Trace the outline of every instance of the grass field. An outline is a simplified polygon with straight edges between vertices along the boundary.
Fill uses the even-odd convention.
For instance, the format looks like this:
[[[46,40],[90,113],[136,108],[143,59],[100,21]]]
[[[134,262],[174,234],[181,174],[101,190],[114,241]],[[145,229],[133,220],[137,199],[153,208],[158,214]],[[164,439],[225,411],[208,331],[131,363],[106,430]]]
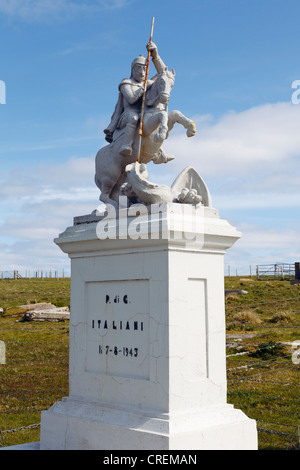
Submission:
[[[68,306],[70,301],[70,279],[20,279],[16,280],[0,280],[0,305],[4,310],[4,315],[0,316],[0,339],[6,343],[6,365],[0,365],[0,427],[2,434],[2,444],[11,445],[39,440],[39,426],[33,426],[40,423],[41,410],[47,409],[55,402],[68,394],[68,342],[69,322],[21,322],[25,310],[18,305],[42,302],[50,302],[57,306]]]
[[[244,411],[248,416],[257,420],[260,449],[292,449],[300,447],[299,434],[300,417],[299,376],[300,366],[293,363],[292,355],[297,349],[293,348],[295,342],[300,340],[300,285],[291,285],[289,281],[275,280],[258,281],[253,278],[225,278],[225,287],[230,290],[238,289],[245,290],[247,294],[238,295],[233,293],[226,296],[227,356],[228,401]]]
[[[243,278],[225,278],[225,288],[229,290],[242,290],[248,292],[243,294],[231,293],[226,296],[228,402],[243,410],[248,416],[257,420],[260,449],[283,449],[299,447],[298,423],[300,425],[299,366],[292,361],[293,343],[300,340],[300,285],[291,286],[289,281],[274,280],[262,281],[247,277]],[[29,303],[50,302],[58,306],[68,306],[70,295],[70,279],[19,279],[17,280],[0,280],[0,305],[4,310],[4,314],[0,315],[0,339],[6,343],[6,364],[0,365],[0,444],[11,445],[39,440],[39,427],[41,410],[50,408],[51,404],[68,394],[68,321],[56,322],[22,322],[23,311],[18,306]]]

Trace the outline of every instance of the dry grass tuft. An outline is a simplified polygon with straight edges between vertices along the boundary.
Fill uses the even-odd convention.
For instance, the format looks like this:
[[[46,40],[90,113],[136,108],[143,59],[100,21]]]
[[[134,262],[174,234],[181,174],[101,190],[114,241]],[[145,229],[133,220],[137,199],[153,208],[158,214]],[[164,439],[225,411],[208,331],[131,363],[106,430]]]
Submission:
[[[281,312],[274,315],[273,316],[269,321],[271,323],[292,323],[295,321],[295,317],[292,314],[288,313]]]
[[[263,322],[262,321],[256,313],[250,310],[244,310],[242,311],[237,313],[232,317],[233,321],[243,323],[260,324]]]

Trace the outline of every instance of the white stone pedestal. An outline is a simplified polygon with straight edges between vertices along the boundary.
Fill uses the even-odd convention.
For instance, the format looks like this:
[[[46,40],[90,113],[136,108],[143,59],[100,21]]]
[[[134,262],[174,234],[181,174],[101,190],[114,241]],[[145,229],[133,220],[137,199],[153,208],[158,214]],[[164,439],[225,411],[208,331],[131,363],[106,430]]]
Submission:
[[[256,423],[226,401],[226,371],[223,255],[241,235],[226,221],[220,219],[215,209],[201,207],[191,214],[182,213],[185,206],[178,204],[165,204],[148,215],[135,217],[134,209],[120,211],[120,217],[115,221],[112,214],[97,225],[93,220],[70,227],[55,241],[71,259],[70,378],[70,395],[41,414],[41,449],[170,450],[233,449],[257,449]],[[105,228],[109,236],[120,235],[115,239],[103,239]]]

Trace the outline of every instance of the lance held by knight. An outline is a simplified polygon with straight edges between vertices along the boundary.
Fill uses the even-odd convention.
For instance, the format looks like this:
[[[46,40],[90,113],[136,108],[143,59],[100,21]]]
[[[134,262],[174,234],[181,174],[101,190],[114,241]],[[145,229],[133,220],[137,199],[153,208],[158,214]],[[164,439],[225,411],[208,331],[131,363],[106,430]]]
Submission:
[[[122,80],[118,87],[119,91],[119,98],[109,125],[104,131],[106,141],[110,143],[113,141],[113,134],[116,129],[124,129],[124,142],[120,152],[123,155],[127,156],[132,154],[132,146],[136,130],[141,116],[142,100],[145,87],[145,83],[147,64],[147,59],[142,55],[134,59],[131,65],[131,76]],[[166,67],[159,55],[155,42],[149,41],[146,47],[151,56],[155,68],[158,74],[162,72]],[[150,88],[154,81],[154,77],[147,81],[147,88]]]

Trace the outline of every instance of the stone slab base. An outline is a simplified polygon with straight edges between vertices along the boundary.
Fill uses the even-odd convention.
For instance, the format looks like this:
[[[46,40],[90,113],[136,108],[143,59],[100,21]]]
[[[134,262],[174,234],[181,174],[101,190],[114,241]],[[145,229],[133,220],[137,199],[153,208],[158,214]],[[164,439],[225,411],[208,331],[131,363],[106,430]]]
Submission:
[[[40,442],[38,441],[39,442],[34,442],[16,445],[9,446],[5,447],[1,447],[0,450],[9,450],[13,451],[20,450],[22,451],[27,450],[40,450]]]
[[[222,405],[209,409],[193,410],[189,416],[186,412],[175,416],[138,414],[135,410],[121,409],[73,400],[67,398],[57,403],[47,411],[42,412],[41,433],[41,450],[204,450],[257,450],[257,437],[256,422],[250,419],[240,410],[234,409],[232,405]]]

